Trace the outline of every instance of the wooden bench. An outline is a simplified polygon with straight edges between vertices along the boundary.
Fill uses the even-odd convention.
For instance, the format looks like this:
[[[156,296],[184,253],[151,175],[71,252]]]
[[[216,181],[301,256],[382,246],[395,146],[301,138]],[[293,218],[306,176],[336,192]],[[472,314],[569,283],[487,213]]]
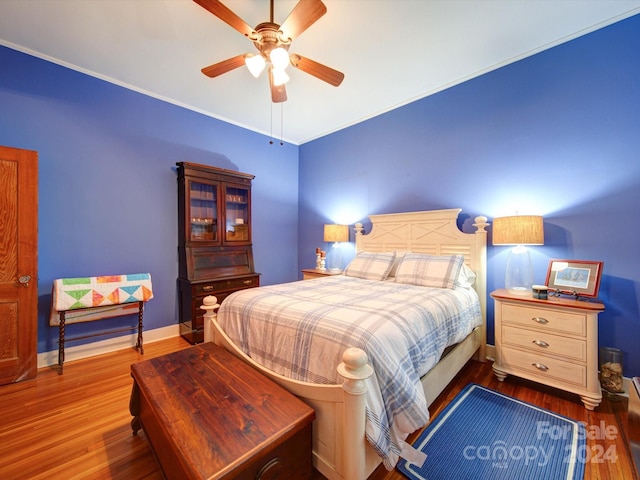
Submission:
[[[134,381],[130,403],[130,411],[133,417],[131,424],[134,435],[143,428],[165,477],[169,479],[310,479],[312,472],[312,422],[316,415],[309,406],[222,348],[211,343],[205,343],[181,351],[133,364],[131,370]]]

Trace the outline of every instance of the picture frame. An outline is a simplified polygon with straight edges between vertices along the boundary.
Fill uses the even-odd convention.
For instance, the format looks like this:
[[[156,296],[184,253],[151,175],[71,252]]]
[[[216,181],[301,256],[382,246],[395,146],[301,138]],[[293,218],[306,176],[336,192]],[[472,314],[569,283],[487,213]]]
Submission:
[[[563,294],[580,297],[597,298],[599,291],[604,261],[599,261],[571,260],[562,259],[550,259],[546,280],[546,286],[557,294]]]

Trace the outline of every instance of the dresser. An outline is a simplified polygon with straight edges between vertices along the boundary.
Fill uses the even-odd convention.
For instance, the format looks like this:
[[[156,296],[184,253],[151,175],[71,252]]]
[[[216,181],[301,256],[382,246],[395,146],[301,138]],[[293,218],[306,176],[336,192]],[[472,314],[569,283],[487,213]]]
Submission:
[[[495,359],[493,370],[498,380],[503,381],[510,374],[573,393],[578,394],[587,409],[592,410],[599,405],[602,397],[598,374],[598,314],[605,309],[601,302],[576,300],[572,298],[552,297],[546,300],[536,299],[529,295],[513,295],[507,290],[495,290],[491,295],[495,303]]]

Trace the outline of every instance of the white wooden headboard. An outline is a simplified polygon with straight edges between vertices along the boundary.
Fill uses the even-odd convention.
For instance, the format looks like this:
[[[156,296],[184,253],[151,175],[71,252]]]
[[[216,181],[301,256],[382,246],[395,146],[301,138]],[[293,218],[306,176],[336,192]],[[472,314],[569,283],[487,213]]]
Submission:
[[[464,233],[457,227],[457,218],[462,209],[445,209],[439,210],[373,215],[368,216],[372,223],[371,233],[362,234],[362,224],[356,224],[356,252],[364,251],[371,252],[386,252],[403,251],[436,255],[449,255],[460,254],[465,257],[465,262],[477,275],[475,287],[480,299],[484,323],[486,327],[486,304],[487,300],[486,281],[486,253],[487,233],[485,229],[488,225],[486,216],[477,216],[473,225],[477,230],[473,233]]]
[[[466,263],[478,274],[484,270],[484,261],[486,261],[486,232],[485,227],[489,225],[486,217],[480,216],[475,219],[476,232],[472,234],[463,233],[457,226],[457,220],[461,209],[438,210],[388,214],[370,215],[372,231],[364,236],[362,232],[362,224],[356,224],[356,251],[382,252],[405,251],[435,255],[447,255],[460,254],[464,255]]]

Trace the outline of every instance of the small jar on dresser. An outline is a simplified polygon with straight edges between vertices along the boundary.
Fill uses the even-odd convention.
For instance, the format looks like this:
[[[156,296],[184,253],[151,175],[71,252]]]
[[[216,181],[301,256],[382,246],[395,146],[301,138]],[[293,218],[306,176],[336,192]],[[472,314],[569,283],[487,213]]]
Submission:
[[[592,410],[600,404],[602,396],[598,375],[598,316],[605,306],[599,301],[582,301],[571,298],[553,297],[546,299],[535,299],[531,294],[525,295],[513,294],[502,288],[491,293],[495,303],[495,359],[493,370],[498,380],[503,381],[510,374],[579,395],[586,409]]]

